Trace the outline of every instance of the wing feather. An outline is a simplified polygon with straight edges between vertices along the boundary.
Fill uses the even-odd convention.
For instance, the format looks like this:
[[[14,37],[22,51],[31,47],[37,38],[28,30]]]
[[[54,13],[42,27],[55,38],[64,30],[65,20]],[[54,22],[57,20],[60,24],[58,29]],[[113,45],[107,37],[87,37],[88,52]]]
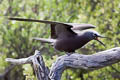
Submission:
[[[72,29],[73,30],[83,30],[93,28],[97,27],[91,24],[84,24],[72,23],[66,23],[69,25],[73,26]]]
[[[83,30],[91,28],[95,28],[95,26],[91,24],[85,24],[71,23],[66,23],[53,21],[41,20],[32,19],[18,18],[13,18],[11,17],[7,19],[11,20],[22,21],[33,22],[37,22],[49,24],[51,25],[51,38],[55,39],[60,36],[68,37],[69,36],[73,36],[77,34],[77,33],[73,31],[76,30]]]
[[[43,20],[30,19],[20,18],[16,18],[10,17],[7,19],[12,20],[21,21],[34,22],[39,22],[49,24],[63,24],[65,23],[53,21]]]

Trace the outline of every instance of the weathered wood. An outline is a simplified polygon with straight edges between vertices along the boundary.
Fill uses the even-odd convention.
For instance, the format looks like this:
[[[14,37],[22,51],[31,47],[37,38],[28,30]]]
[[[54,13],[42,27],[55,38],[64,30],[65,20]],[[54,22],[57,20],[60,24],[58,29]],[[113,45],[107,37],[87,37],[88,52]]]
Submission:
[[[66,55],[68,54],[62,56],[58,58],[54,64],[53,64],[51,68],[50,73],[49,75],[52,80],[60,80],[61,78],[62,73],[67,67],[76,68],[83,69],[89,71],[95,70],[106,66],[111,65],[120,61],[120,47],[118,47],[116,48],[110,49],[105,51],[99,52],[95,54],[90,55],[86,55],[75,53],[70,55]]]
[[[50,80],[48,76],[49,72],[48,66],[47,68],[45,65],[43,59],[39,51],[37,50],[36,50],[34,55],[31,56],[27,58],[15,59],[10,58],[6,58],[6,61],[11,63],[15,65],[25,64],[32,63],[33,65],[33,67],[37,77],[37,80]]]
[[[46,67],[44,62],[42,56],[41,56],[39,51],[35,51],[36,55],[35,56],[32,60],[34,70],[36,74],[38,80],[50,80],[48,76],[49,72],[49,71],[48,67]]]
[[[35,51],[35,55],[29,57],[24,59],[25,58],[21,59],[6,59],[7,61],[12,63],[14,64],[18,64],[33,63],[33,66],[38,79],[39,80],[60,80],[62,75],[62,73],[65,69],[69,67],[74,68],[83,69],[87,71],[92,71],[106,66],[111,65],[120,61],[120,47],[116,47],[116,48],[111,49],[96,53],[96,54],[89,55],[85,55],[76,53],[69,55],[66,54],[66,55],[61,56],[57,59],[55,63],[53,63],[49,73],[49,71],[47,67],[45,67],[45,65],[41,55],[39,52],[40,51]],[[49,78],[48,75],[48,73],[49,74]]]

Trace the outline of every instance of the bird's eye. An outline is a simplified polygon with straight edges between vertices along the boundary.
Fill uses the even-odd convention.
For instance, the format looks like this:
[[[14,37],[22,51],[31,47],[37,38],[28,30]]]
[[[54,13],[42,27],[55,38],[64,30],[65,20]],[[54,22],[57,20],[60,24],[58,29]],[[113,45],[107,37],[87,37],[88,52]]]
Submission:
[[[93,34],[93,37],[97,37],[97,34]]]

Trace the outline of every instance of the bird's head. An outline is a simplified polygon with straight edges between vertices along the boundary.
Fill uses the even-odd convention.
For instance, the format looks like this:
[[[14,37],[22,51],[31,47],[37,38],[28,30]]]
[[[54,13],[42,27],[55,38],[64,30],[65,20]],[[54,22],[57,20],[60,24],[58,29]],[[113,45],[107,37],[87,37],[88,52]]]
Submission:
[[[97,41],[104,46],[106,45],[98,39],[101,38],[108,38],[101,35],[97,32],[92,30],[88,30],[84,32],[86,33],[85,34],[89,40],[96,40]]]

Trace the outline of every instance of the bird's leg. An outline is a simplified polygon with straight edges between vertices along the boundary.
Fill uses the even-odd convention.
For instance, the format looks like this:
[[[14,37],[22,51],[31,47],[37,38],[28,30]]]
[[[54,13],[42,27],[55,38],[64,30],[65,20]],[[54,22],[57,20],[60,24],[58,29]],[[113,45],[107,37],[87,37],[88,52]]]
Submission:
[[[69,56],[75,52],[67,52],[66,54]]]
[[[72,54],[68,52],[66,54],[69,56]]]

